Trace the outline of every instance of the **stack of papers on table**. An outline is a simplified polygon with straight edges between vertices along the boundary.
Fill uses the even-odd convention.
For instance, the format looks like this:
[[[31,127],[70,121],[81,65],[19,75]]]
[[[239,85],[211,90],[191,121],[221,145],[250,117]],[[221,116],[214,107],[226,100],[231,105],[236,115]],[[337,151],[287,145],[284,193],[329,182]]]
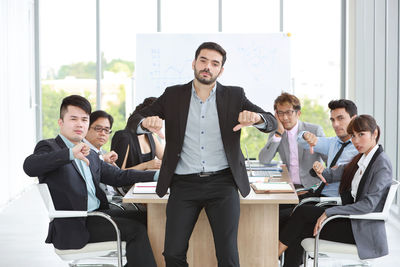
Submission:
[[[136,183],[134,186],[133,193],[138,194],[151,193],[155,194],[156,192],[156,190],[157,182],[143,182],[139,183]]]
[[[292,187],[289,183],[285,182],[277,182],[263,183],[257,182],[259,183],[252,183],[251,186],[255,192],[256,193],[289,193],[294,192],[293,188]]]
[[[258,177],[252,176],[248,176],[249,180],[249,183],[256,183],[263,182],[261,183],[265,182],[268,182],[268,178],[263,176],[256,176]]]

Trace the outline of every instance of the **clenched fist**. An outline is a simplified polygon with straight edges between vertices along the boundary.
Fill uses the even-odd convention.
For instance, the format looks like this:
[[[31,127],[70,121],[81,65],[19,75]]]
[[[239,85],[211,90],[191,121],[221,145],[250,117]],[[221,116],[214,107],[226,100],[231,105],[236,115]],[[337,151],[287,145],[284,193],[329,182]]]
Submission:
[[[260,123],[264,122],[263,121],[261,117],[258,113],[245,110],[239,113],[238,121],[240,123],[234,127],[233,130],[233,131],[237,131],[244,127],[249,126]]]
[[[313,154],[314,152],[313,147],[317,144],[318,138],[317,136],[310,132],[305,132],[303,135],[303,139],[309,144],[310,148],[310,153]]]
[[[90,152],[90,148],[88,144],[82,142],[76,145],[72,148],[73,155],[74,157],[79,159],[83,161],[89,166],[89,161],[86,157]]]
[[[118,158],[118,154],[116,152],[112,151],[109,152],[103,155],[103,160],[106,162],[110,164],[114,164],[114,163]]]
[[[154,169],[152,170],[156,169],[160,169],[161,167],[161,165],[162,161],[156,158],[153,159],[153,160],[146,162],[146,169],[151,169],[149,170]]]
[[[317,161],[316,160],[313,164],[313,168],[316,173],[321,180],[326,184],[327,183],[326,179],[322,176],[322,172],[323,172],[325,168],[323,164],[321,162]]]
[[[142,121],[141,125],[144,129],[145,128],[151,132],[156,133],[160,138],[164,139],[164,136],[162,132],[161,131],[163,124],[163,120],[157,116],[149,116],[151,117],[147,117]]]

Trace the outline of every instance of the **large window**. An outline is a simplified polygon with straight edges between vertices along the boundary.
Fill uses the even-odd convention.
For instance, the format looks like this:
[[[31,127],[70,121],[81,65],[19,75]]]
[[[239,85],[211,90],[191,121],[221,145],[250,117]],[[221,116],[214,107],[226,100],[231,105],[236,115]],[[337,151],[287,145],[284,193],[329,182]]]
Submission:
[[[126,122],[126,118],[134,109],[133,103],[134,91],[134,76],[136,56],[136,33],[154,33],[157,29],[157,2],[154,0],[150,1],[114,0],[102,0],[100,3],[100,45],[102,53],[102,72],[101,89],[102,93],[101,97],[102,101],[101,108],[113,116],[114,119],[113,132],[125,128]],[[108,150],[110,142],[105,145],[105,149]],[[137,90],[144,90],[144,88],[137,88]]]
[[[136,33],[153,33],[160,29],[162,33],[214,33],[220,31],[230,33],[259,33],[278,32],[283,26],[283,31],[291,34],[291,86],[282,90],[292,92],[302,100],[303,108],[302,120],[321,124],[328,136],[334,134],[329,122],[327,104],[332,99],[340,98],[340,49],[341,1],[335,0],[283,0],[283,7],[280,0],[250,0],[246,2],[235,0],[207,0],[200,2],[192,0],[100,0],[100,36],[99,43],[101,51],[101,108],[111,113],[115,118],[114,131],[125,127],[126,117],[134,110],[133,102],[135,92],[146,88],[134,88],[135,67],[141,68],[135,65]],[[58,132],[56,123],[60,101],[65,95],[75,93],[87,96],[96,110],[96,0],[40,0],[41,69],[43,104],[43,138],[53,137]],[[249,148],[250,157],[257,157],[259,151],[266,141],[266,136],[253,128],[244,129],[242,140]]]
[[[40,5],[41,62],[42,106],[43,122],[42,129],[44,138],[54,137],[58,132],[57,120],[58,116],[58,111],[62,98],[71,94],[77,94],[87,97],[92,104],[92,108],[96,111],[96,85],[96,0],[83,1],[75,0],[41,0]],[[133,85],[136,51],[136,33],[156,32],[157,22],[157,0],[148,1],[114,0],[100,0],[100,25],[101,75],[101,109],[105,110],[115,117],[114,131],[125,127],[126,117],[132,111]]]
[[[222,28],[223,32],[238,33],[256,33],[275,32],[279,32],[280,26],[280,0],[271,0],[267,1],[263,0],[249,0],[245,1],[239,0],[224,0],[222,6]]]
[[[325,107],[329,100],[340,98],[340,78],[341,28],[341,1],[335,0],[327,0],[323,1],[317,0],[284,0],[284,19],[283,28],[285,32],[291,33],[291,43],[292,85],[293,93],[301,98],[318,99],[318,103]]]
[[[40,31],[41,37],[40,48],[41,56],[40,60],[41,66],[42,106],[43,125],[42,126],[43,138],[53,138],[58,132],[57,120],[59,116],[59,108],[62,98],[70,94],[77,94],[86,96],[92,103],[96,103],[96,3],[94,0],[90,1],[70,0],[42,0],[40,3]]]
[[[171,33],[203,33],[218,32],[218,0],[205,0],[201,1],[189,0],[161,0],[161,31]]]

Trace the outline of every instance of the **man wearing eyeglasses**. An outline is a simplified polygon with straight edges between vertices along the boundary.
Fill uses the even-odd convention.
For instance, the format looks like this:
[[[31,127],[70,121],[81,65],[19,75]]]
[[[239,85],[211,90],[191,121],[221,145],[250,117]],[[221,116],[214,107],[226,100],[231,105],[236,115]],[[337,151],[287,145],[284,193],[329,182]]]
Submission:
[[[145,225],[135,212],[119,210],[111,210],[105,194],[99,187],[100,182],[115,186],[125,186],[140,182],[150,182],[157,178],[153,171],[122,170],[100,160],[98,155],[86,144],[81,141],[87,134],[91,109],[89,101],[80,95],[72,95],[63,99],[60,109],[60,115],[58,122],[60,132],[57,137],[40,141],[36,146],[34,152],[25,159],[23,167],[26,174],[32,177],[38,177],[40,183],[47,183],[56,210],[62,210],[99,211],[111,216],[118,226],[121,234],[121,239],[126,242],[127,267],[157,267],[147,234]],[[52,243],[56,249],[79,249],[90,243],[94,243],[106,241],[112,241],[116,239],[114,228],[108,221],[101,217],[89,216],[88,217],[66,218],[56,218],[50,222],[46,243]]]
[[[305,122],[300,121],[299,118],[301,114],[301,105],[299,99],[295,96],[287,93],[283,93],[275,100],[274,104],[275,116],[278,122],[278,128],[275,132],[270,134],[267,143],[259,154],[259,160],[263,163],[270,163],[277,151],[283,163],[287,165],[288,170],[293,183],[297,188],[304,187],[310,187],[320,182],[319,179],[310,175],[309,171],[315,161],[322,161],[326,157],[318,153],[311,154],[298,145],[297,140],[298,133],[302,131],[307,131],[312,133],[317,136],[325,136],[321,126]]]
[[[101,110],[92,112],[90,116],[89,128],[86,136],[83,141],[89,145],[91,149],[98,153],[100,158],[108,163],[113,164],[118,159],[118,155],[113,151],[107,152],[101,147],[108,142],[111,132],[112,134],[113,117],[109,114]]]
[[[91,149],[95,151],[99,155],[100,159],[115,166],[115,162],[118,158],[117,153],[113,151],[107,152],[101,148],[102,146],[107,143],[112,132],[113,118],[110,114],[102,110],[97,110],[90,114],[89,124],[89,128],[86,136],[83,142],[89,145]],[[113,187],[100,183],[101,190],[104,190],[107,195],[115,195],[117,194],[113,188]]]
[[[276,98],[274,104],[275,116],[279,125],[275,132],[270,134],[267,143],[259,154],[259,161],[263,163],[270,163],[278,151],[282,161],[287,167],[293,183],[296,188],[307,188],[319,183],[318,177],[314,177],[308,172],[315,161],[321,161],[326,158],[322,154],[316,153],[311,154],[297,143],[297,137],[299,132],[305,131],[310,132],[319,137],[325,136],[321,126],[305,122],[299,120],[301,113],[301,105],[299,99],[295,96],[287,93],[283,93]],[[286,205],[279,205],[279,229],[283,228],[291,214],[294,205]],[[284,253],[288,256],[285,257],[284,267],[290,266],[294,266],[290,258],[290,254],[292,254],[293,249],[289,249]]]

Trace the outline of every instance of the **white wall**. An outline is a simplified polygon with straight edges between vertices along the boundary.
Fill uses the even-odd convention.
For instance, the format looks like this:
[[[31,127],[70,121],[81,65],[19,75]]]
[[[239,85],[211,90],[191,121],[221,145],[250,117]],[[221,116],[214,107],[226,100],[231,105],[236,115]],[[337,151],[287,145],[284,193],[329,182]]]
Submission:
[[[22,166],[24,158],[33,151],[36,139],[35,135],[34,90],[34,5],[33,0],[0,0],[0,147],[1,151],[0,156],[0,164],[1,168],[0,175],[1,194],[0,195],[0,207],[4,206],[8,201],[19,194],[26,186],[35,180],[31,178],[27,178],[23,171]]]
[[[399,81],[400,74],[399,61],[399,8],[400,8],[398,0],[351,0],[349,3],[349,18],[350,22],[349,37],[350,42],[349,47],[349,97],[355,100],[358,106],[360,114],[365,113],[373,115],[380,126],[382,131],[380,142],[391,159],[393,166],[393,172],[394,178],[400,179],[400,168],[399,164],[400,154],[400,110],[399,106],[400,102]],[[398,204],[400,204],[400,198],[398,197]]]

